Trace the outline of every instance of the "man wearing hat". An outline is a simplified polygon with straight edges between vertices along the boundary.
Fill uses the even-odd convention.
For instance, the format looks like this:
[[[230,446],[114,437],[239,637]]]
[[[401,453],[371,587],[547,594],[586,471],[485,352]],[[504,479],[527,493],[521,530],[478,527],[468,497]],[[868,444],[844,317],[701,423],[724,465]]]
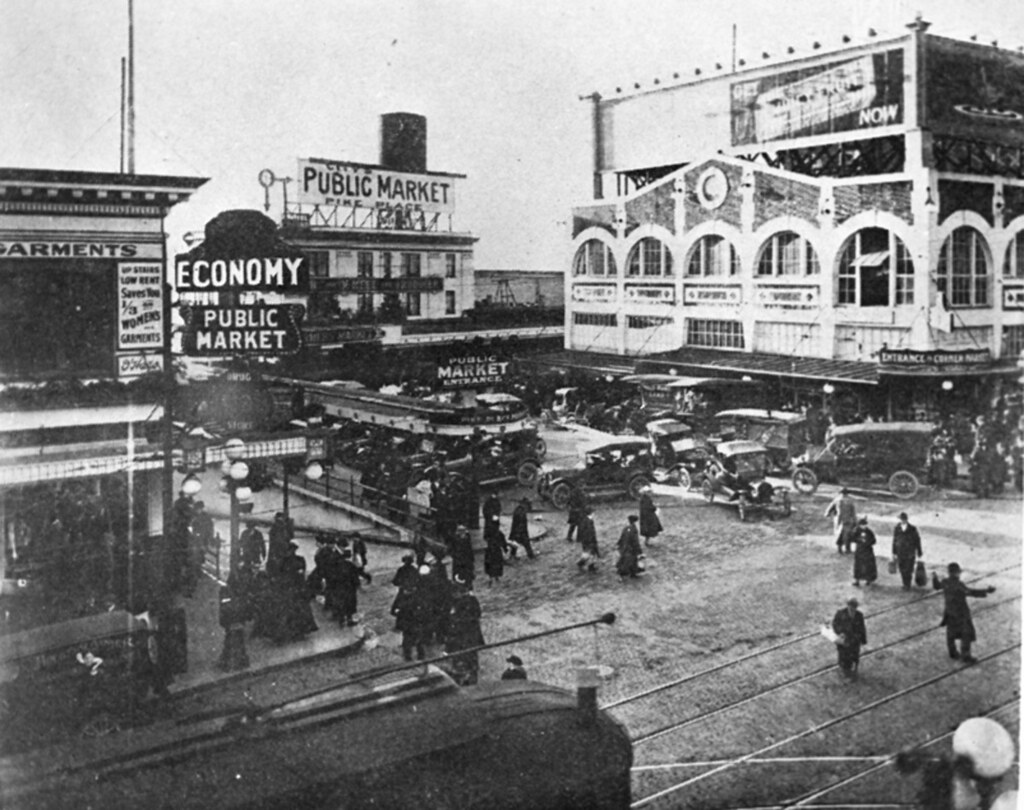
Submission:
[[[600,556],[595,526],[591,516],[593,511],[591,507],[585,506],[577,528],[579,541],[581,545],[581,555],[577,563],[578,568],[593,572],[597,572],[597,560]]]
[[[527,674],[522,661],[517,655],[510,655],[506,660],[509,666],[501,675],[501,680],[527,680]]]
[[[392,585],[400,589],[404,587],[408,587],[415,582],[419,575],[416,565],[414,563],[414,555],[407,554],[402,556],[402,564],[397,570],[392,580]]]
[[[838,553],[850,553],[857,524],[856,506],[849,494],[849,490],[844,487],[836,498],[831,501],[825,512],[825,517],[833,516],[835,541]]]
[[[857,598],[849,598],[845,607],[838,610],[833,618],[831,626],[833,631],[838,637],[836,644],[839,668],[843,675],[852,678],[856,678],[859,665],[860,647],[867,644],[866,626],[863,614],[858,610],[859,604]]]
[[[530,500],[524,496],[513,511],[509,539],[511,546],[511,557],[515,558],[517,551],[517,546],[522,546],[526,552],[528,558],[532,559],[537,555],[533,549],[528,530],[528,520],[527,516],[531,506]]]
[[[899,521],[894,529],[892,545],[892,555],[896,562],[902,581],[904,590],[910,590],[916,559],[921,557],[923,553],[919,533],[916,527],[909,523],[907,512],[900,512]]]
[[[977,659],[971,656],[971,645],[976,639],[976,634],[967,597],[976,597],[983,598],[995,591],[995,586],[989,586],[985,589],[969,589],[960,579],[961,568],[956,562],[948,564],[948,578],[940,580],[933,570],[933,589],[944,591],[944,613],[940,625],[946,628],[947,647],[950,658],[962,660],[966,664],[976,663]],[[956,639],[960,639],[960,650],[957,651]]]

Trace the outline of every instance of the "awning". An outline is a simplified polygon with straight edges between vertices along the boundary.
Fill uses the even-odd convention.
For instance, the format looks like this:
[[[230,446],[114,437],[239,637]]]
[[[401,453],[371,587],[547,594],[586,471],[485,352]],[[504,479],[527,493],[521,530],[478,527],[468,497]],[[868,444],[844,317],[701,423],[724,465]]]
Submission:
[[[887,250],[862,255],[851,262],[851,267],[878,267],[885,263],[888,259],[890,254]]]
[[[637,358],[620,355],[592,352],[567,350],[563,351],[522,357],[518,360],[522,364],[552,368],[576,369],[604,376],[622,377],[633,374]]]
[[[677,374],[714,371],[733,374],[769,376],[832,382],[877,385],[879,380],[878,364],[868,362],[729,351],[697,348],[684,348],[674,352],[646,357],[642,361],[643,371],[658,372],[675,369]]]
[[[157,422],[163,418],[163,407],[155,404],[130,404],[132,405],[102,406],[6,411],[0,414],[0,432],[11,432],[32,431],[51,428],[76,427],[147,422]]]

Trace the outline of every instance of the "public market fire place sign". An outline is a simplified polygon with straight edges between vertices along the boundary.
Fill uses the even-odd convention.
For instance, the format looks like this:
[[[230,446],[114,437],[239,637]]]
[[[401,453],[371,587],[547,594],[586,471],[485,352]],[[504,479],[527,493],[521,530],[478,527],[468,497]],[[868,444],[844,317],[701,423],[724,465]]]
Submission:
[[[256,355],[280,355],[298,352],[303,344],[300,324],[305,312],[303,306],[284,304],[239,305],[237,294],[266,292],[304,294],[309,291],[309,276],[304,257],[278,240],[274,222],[258,211],[225,211],[207,223],[205,241],[186,254],[176,257],[173,281],[178,294],[217,292],[228,300],[221,306],[182,306],[181,313],[186,325],[181,344],[185,353],[192,356],[249,354]]]

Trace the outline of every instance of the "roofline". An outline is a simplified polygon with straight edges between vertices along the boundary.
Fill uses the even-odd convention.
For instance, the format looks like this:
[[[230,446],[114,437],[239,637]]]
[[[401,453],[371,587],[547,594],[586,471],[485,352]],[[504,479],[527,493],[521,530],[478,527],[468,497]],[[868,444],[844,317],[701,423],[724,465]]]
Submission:
[[[53,169],[0,167],[0,185],[17,184],[29,186],[52,186],[56,185],[105,188],[156,188],[178,191],[182,190],[195,191],[209,181],[208,177],[128,174],[105,172]]]

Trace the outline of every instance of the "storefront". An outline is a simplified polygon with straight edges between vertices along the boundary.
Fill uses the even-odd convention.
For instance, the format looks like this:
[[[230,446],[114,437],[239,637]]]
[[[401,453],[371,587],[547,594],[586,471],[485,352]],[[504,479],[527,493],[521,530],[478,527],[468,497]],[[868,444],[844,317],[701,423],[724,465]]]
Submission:
[[[572,264],[566,275],[566,350],[670,360],[688,372],[771,377],[798,398],[847,393],[879,418],[910,418],[952,405],[972,408],[989,397],[1004,374],[1013,374],[1024,343],[1024,175],[1019,158],[1024,145],[1024,57],[1020,53],[930,36],[925,22],[916,22],[906,35],[733,73],[593,96],[595,198],[574,209]],[[893,360],[894,352],[917,356],[968,353],[971,362],[934,365],[935,387]],[[1000,116],[977,104],[986,75],[1006,113]]]

